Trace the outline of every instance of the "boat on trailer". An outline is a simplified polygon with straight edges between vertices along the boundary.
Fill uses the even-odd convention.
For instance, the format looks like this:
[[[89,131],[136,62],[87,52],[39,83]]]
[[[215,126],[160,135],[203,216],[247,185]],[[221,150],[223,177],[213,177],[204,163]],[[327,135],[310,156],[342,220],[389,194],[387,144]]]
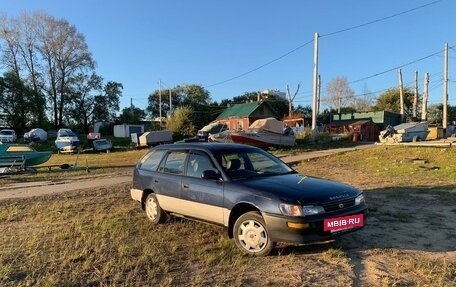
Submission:
[[[231,133],[231,138],[233,142],[238,143],[242,143],[251,145],[256,146],[262,148],[267,148],[273,146],[294,146],[296,142],[296,138],[292,129],[284,126],[282,122],[274,118],[258,119],[250,125],[247,131],[240,131]]]
[[[57,133],[57,137],[55,141],[56,148],[58,149],[59,153],[68,152],[76,152],[78,148],[80,142],[78,136],[71,129],[67,129],[63,128],[59,129]]]
[[[23,170],[27,168],[39,165],[48,161],[52,155],[52,151],[37,151],[32,147],[28,145],[16,144],[0,144],[0,167],[3,171],[18,170]]]

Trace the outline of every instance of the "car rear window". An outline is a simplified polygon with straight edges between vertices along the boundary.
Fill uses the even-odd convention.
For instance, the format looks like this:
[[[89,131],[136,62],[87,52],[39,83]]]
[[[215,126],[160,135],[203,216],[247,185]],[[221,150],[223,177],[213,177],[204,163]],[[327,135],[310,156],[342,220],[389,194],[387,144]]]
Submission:
[[[142,169],[155,171],[159,165],[166,151],[164,150],[152,150],[152,151],[142,158],[140,162],[140,168]]]
[[[173,151],[168,154],[165,161],[161,163],[161,164],[158,170],[162,172],[175,174],[179,174],[179,175],[183,174],[184,170],[184,164],[187,156],[187,152],[177,151]]]

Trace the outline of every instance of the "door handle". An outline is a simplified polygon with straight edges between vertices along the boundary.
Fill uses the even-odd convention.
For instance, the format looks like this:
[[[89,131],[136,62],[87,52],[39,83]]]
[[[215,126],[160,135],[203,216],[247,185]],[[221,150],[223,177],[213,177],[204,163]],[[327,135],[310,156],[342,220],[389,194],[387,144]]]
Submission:
[[[188,189],[189,187],[189,185],[187,184],[183,184],[183,188]]]

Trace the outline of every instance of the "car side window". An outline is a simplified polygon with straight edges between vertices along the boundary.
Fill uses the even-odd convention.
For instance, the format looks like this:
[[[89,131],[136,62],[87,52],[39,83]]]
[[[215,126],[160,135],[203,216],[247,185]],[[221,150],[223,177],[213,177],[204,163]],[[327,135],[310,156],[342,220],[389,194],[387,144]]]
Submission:
[[[168,153],[165,160],[163,161],[162,162],[158,170],[165,173],[169,173],[181,175],[184,173],[185,160],[187,156],[187,152],[179,151],[173,151]]]
[[[189,156],[189,159],[187,163],[186,174],[188,176],[201,178],[202,176],[203,171],[208,170],[212,170],[216,171],[216,169],[213,164],[211,160],[206,154],[198,152],[191,152]]]
[[[160,163],[162,158],[166,151],[164,150],[155,150],[153,151],[152,151],[146,156],[141,159],[141,164],[140,168],[143,169],[148,170],[155,171]]]

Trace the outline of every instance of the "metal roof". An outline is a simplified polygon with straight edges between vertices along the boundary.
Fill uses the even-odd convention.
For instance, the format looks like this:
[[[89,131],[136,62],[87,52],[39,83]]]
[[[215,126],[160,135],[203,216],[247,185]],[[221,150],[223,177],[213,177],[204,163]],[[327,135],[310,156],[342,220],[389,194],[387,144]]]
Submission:
[[[254,102],[240,104],[236,104],[231,107],[224,110],[217,118],[218,119],[239,118],[247,117],[253,113],[257,108],[263,104],[267,104],[266,103],[261,101],[258,101]]]

